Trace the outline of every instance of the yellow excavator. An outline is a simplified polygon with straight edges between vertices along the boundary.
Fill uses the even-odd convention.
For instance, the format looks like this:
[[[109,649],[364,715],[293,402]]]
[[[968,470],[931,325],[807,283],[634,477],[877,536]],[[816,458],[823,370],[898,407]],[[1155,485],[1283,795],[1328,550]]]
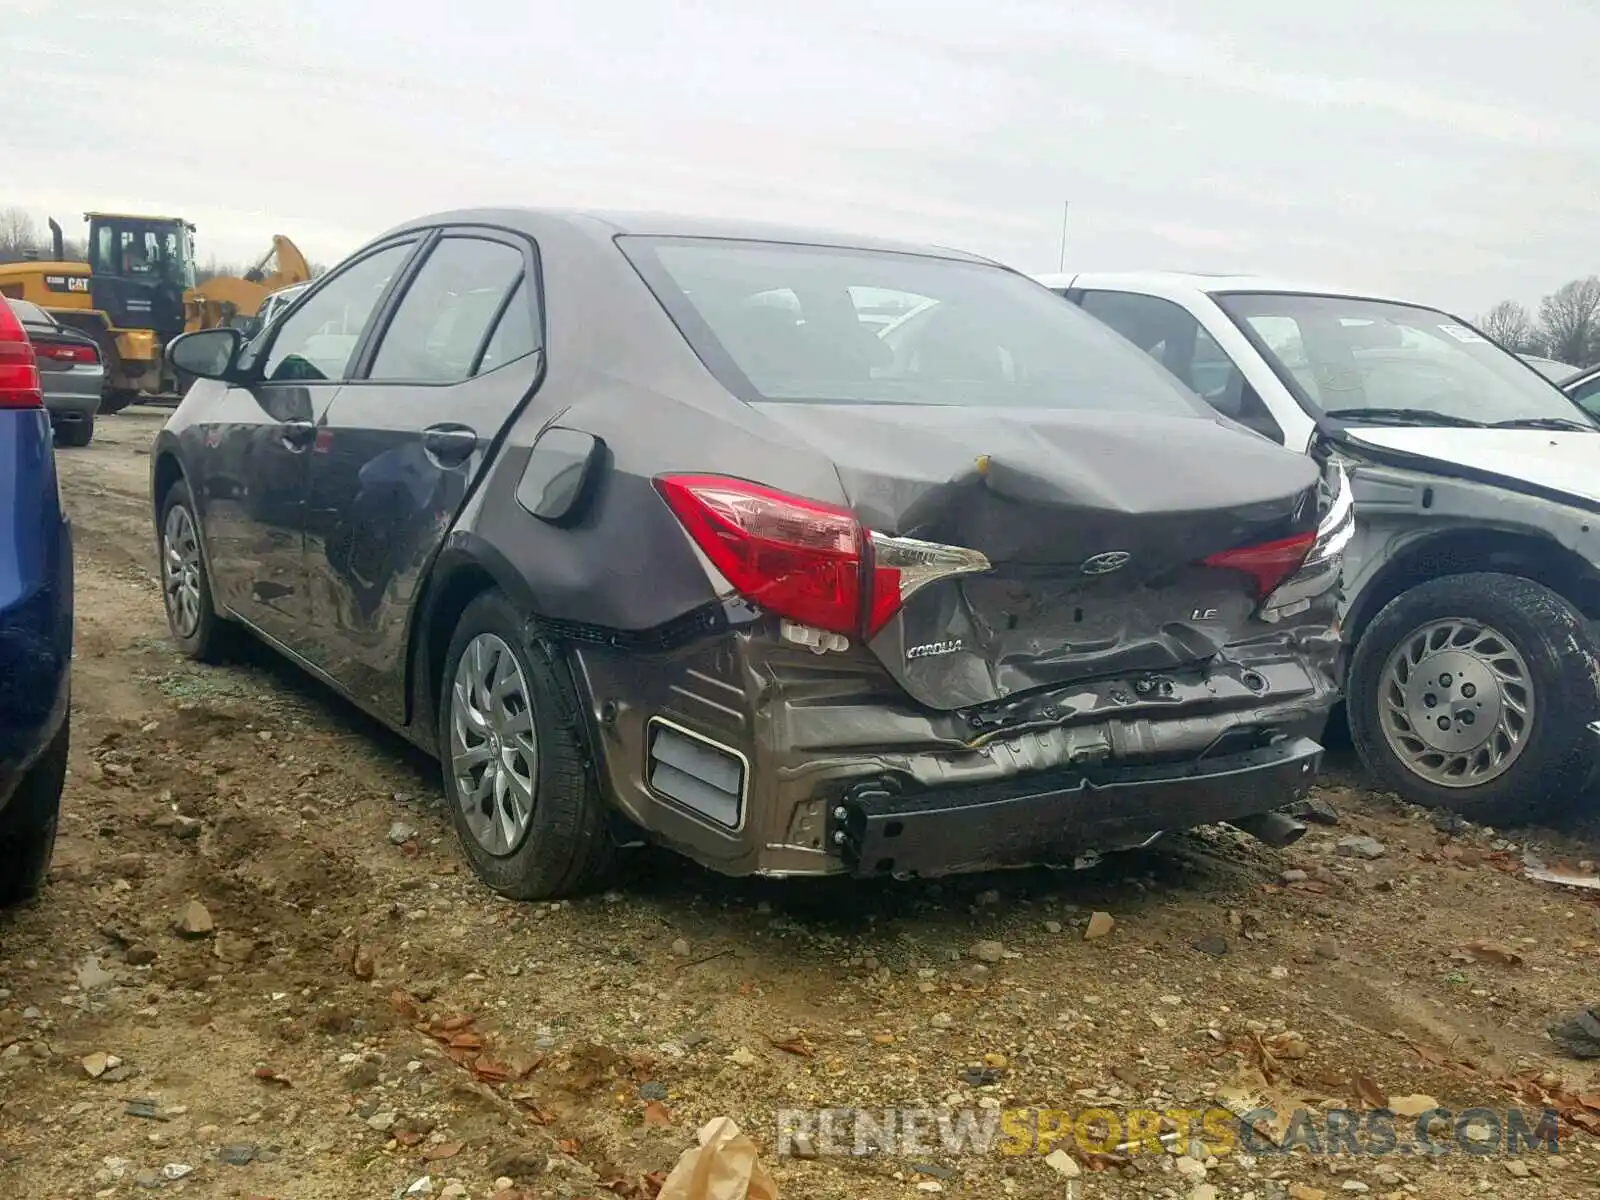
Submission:
[[[214,276],[185,295],[186,322],[185,332],[233,324],[239,319],[254,316],[267,295],[285,288],[311,280],[310,265],[297,246],[285,235],[274,235],[269,252],[241,277]]]
[[[66,261],[62,227],[51,218],[52,260],[0,264],[0,295],[28,300],[51,312],[59,322],[93,337],[100,346],[107,374],[101,412],[115,412],[136,401],[171,396],[179,390],[179,382],[164,364],[164,345],[182,332],[229,323],[237,315],[251,315],[267,293],[311,278],[305,258],[289,239],[277,235],[267,255],[242,279],[218,277],[196,287],[192,224],[181,218],[90,212],[87,261]]]

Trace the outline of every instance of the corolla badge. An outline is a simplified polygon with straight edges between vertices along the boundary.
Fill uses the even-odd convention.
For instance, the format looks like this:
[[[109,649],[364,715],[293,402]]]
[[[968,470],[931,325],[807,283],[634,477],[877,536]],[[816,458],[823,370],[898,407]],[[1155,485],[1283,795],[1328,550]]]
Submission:
[[[1088,575],[1102,575],[1121,569],[1131,561],[1132,555],[1125,551],[1110,551],[1094,555],[1083,561],[1080,567],[1082,573]]]

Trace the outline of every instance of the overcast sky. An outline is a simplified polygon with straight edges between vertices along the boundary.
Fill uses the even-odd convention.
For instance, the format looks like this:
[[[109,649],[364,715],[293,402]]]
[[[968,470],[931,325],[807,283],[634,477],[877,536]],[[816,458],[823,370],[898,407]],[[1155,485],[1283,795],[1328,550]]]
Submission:
[[[1057,269],[1063,200],[1070,199],[1067,269],[1168,268],[1272,273],[1391,290],[1471,314],[1507,295],[1531,302],[1573,276],[1600,271],[1600,124],[1590,52],[1600,41],[1600,5],[1591,0],[1428,0],[1420,5],[1364,0],[1314,6],[1278,0],[597,0],[536,4],[497,0],[280,0],[222,5],[181,0],[0,0],[7,82],[3,204],[56,215],[73,234],[85,208],[162,212],[195,221],[202,259],[257,257],[283,231],[313,259],[332,262],[393,223],[438,208],[494,203],[658,209],[795,221],[956,245],[1035,271]]]

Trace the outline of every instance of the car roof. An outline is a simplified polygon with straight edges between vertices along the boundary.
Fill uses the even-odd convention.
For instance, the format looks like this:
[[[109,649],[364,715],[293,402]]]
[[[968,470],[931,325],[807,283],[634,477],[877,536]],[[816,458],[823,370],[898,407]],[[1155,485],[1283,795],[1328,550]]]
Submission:
[[[443,224],[485,224],[522,232],[534,237],[549,236],[558,228],[605,242],[622,235],[743,240],[905,253],[996,265],[992,260],[951,248],[799,226],[714,217],[698,217],[664,213],[516,207],[466,209],[434,214],[403,223],[383,236]]]
[[[1243,292],[1254,292],[1338,296],[1410,304],[1416,303],[1370,289],[1308,281],[1240,274],[1163,271],[1128,271],[1041,274],[1033,277],[1046,286],[1059,290],[1071,287],[1112,290],[1129,290],[1171,298]]]

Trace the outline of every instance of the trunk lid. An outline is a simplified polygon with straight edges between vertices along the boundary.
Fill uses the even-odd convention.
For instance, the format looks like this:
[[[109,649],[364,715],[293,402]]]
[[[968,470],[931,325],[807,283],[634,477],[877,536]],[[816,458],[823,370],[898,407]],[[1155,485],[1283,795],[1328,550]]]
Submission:
[[[1314,529],[1317,468],[1311,460],[1217,420],[1075,410],[1007,410],[889,405],[762,404],[761,411],[832,458],[849,501],[863,524],[876,532],[978,550],[991,560],[989,572],[942,579],[917,590],[869,646],[915,701],[945,710],[993,702],[1018,693],[1093,678],[1170,670],[1205,660],[1260,625],[1257,581],[1244,571],[1202,565],[1206,556]]]

